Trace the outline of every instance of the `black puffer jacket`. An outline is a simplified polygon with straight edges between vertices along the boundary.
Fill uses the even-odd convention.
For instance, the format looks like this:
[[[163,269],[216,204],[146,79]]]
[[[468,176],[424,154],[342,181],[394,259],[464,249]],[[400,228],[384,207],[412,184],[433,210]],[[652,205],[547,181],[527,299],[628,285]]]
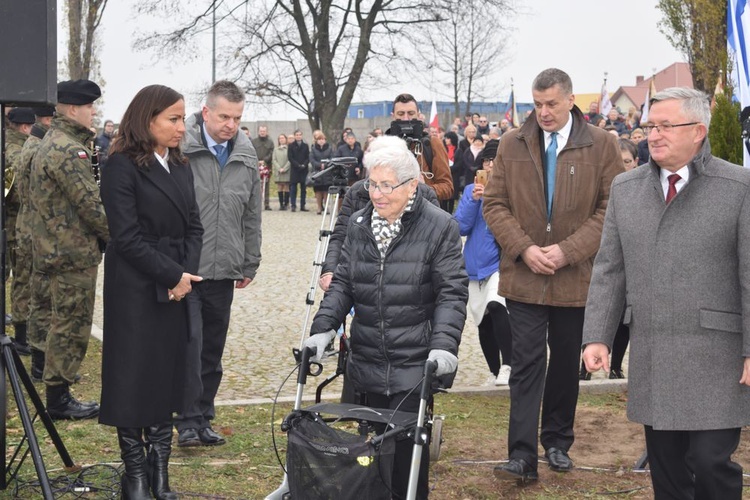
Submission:
[[[364,179],[353,184],[346,193],[337,217],[334,230],[331,234],[324,262],[320,274],[331,273],[335,271],[346,235],[347,228],[351,214],[365,208],[370,201],[369,193],[364,187]],[[430,202],[439,208],[439,201],[433,189],[421,182],[418,186],[418,192]]]
[[[427,201],[418,193],[412,211],[403,214],[403,229],[390,245],[384,260],[381,260],[371,228],[372,204],[352,215],[339,263],[329,290],[325,295],[311,328],[313,334],[337,329],[353,305],[357,314],[351,324],[351,354],[347,373],[356,390],[389,395],[410,390],[420,382],[429,351],[433,349],[445,350],[457,355],[465,320],[468,295],[468,280],[461,251],[462,247],[457,224],[448,214]]]

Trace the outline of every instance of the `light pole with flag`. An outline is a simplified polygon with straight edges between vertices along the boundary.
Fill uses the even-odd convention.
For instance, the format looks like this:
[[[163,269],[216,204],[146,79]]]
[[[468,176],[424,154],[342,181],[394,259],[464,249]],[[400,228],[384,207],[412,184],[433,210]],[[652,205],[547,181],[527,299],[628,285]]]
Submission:
[[[509,99],[504,116],[505,119],[511,124],[514,129],[520,127],[520,123],[517,110],[516,101],[514,94],[514,86],[512,78],[511,81],[511,91]]]

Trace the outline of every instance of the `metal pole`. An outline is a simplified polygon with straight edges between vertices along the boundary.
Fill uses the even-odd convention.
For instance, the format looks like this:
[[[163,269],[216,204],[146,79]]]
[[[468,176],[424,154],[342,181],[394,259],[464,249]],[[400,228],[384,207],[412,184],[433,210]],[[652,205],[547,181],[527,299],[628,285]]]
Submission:
[[[212,14],[213,18],[212,27],[212,85],[216,80],[216,0],[213,0],[212,5]]]

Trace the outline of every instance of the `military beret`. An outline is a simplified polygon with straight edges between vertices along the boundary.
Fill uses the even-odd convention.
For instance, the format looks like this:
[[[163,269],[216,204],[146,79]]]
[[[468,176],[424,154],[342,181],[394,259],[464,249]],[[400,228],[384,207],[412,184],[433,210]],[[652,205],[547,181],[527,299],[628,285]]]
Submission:
[[[11,110],[8,115],[8,118],[10,122],[18,124],[31,124],[35,123],[35,118],[34,113],[31,108],[23,107],[19,107]]]
[[[43,107],[38,107],[32,108],[32,109],[34,113],[37,117],[48,117],[53,116],[55,111],[55,107],[53,106],[45,106]]]
[[[57,98],[59,103],[77,105],[85,105],[93,102],[101,96],[101,89],[97,84],[89,80],[75,80],[65,81],[58,83],[57,92]]]

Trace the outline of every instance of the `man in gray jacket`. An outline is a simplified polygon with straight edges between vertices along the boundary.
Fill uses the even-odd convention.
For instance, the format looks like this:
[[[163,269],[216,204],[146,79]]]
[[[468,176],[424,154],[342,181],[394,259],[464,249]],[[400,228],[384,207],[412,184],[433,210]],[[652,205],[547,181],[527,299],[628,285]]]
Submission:
[[[230,81],[218,81],[210,88],[203,109],[188,119],[182,147],[193,169],[196,195],[204,231],[199,273],[203,279],[188,297],[191,330],[188,352],[184,411],[177,417],[178,446],[221,445],[226,440],[211,429],[211,421],[215,416],[214,401],[222,376],[221,360],[227,334],[234,288],[242,289],[249,285],[255,276],[261,257],[261,195],[256,153],[251,142],[244,133],[238,133],[245,100],[244,92]]]
[[[624,323],[630,326],[630,353],[628,419],[644,425],[655,498],[741,499],[743,486],[742,467],[730,459],[739,442],[741,427],[750,424],[750,240],[750,171],[711,156],[707,133],[710,116],[708,96],[693,89],[673,88],[652,95],[648,122],[645,127],[651,158],[649,163],[618,176],[612,184],[600,248],[596,258],[586,307],[583,340],[586,346],[583,357],[588,371],[609,370],[608,355],[624,308]]]

